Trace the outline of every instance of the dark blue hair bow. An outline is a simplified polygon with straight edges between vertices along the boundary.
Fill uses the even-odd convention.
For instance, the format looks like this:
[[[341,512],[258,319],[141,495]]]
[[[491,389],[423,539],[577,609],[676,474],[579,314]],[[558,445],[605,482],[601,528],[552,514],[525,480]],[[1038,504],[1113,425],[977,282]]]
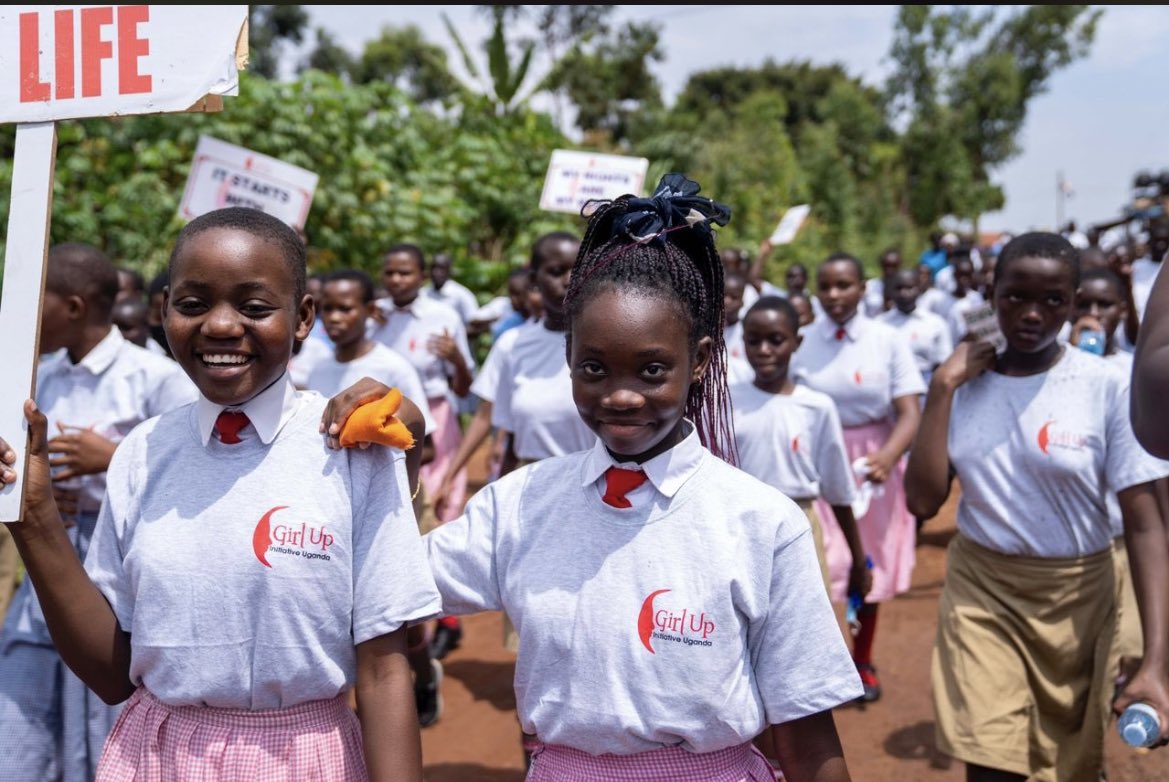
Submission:
[[[697,195],[700,190],[699,184],[680,173],[669,173],[662,177],[653,195],[648,198],[630,198],[623,201],[625,213],[613,220],[614,235],[627,235],[637,242],[664,241],[664,234],[671,230],[687,226],[702,232],[709,232],[711,221],[721,226],[726,225],[730,218],[730,210],[728,206]]]

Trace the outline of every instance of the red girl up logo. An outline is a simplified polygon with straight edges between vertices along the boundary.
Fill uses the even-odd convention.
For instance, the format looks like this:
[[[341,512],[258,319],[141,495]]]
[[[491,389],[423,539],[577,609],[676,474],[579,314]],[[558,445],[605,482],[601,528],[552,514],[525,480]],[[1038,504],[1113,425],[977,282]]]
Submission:
[[[1088,438],[1083,434],[1055,428],[1057,421],[1053,419],[1043,424],[1037,435],[1037,444],[1040,450],[1046,455],[1050,455],[1050,448],[1061,448],[1079,451],[1085,448]]]
[[[714,619],[703,612],[696,612],[685,608],[678,610],[663,607],[655,608],[654,602],[657,597],[672,590],[666,589],[653,591],[644,601],[638,617],[638,632],[641,642],[651,654],[657,654],[651,642],[655,640],[683,644],[690,647],[697,646],[711,647],[713,643],[709,639],[715,629]]]
[[[328,533],[323,525],[319,528],[304,522],[290,524],[272,523],[272,517],[279,511],[287,508],[287,506],[276,506],[265,513],[258,523],[253,533],[253,549],[258,560],[266,567],[272,567],[267,558],[268,553],[276,553],[309,559],[332,560],[326,549],[334,542],[334,537]]]

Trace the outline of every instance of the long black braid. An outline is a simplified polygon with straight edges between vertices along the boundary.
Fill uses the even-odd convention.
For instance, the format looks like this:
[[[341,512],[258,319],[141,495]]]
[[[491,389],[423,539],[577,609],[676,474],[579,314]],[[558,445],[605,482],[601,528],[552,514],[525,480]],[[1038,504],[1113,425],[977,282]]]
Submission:
[[[582,213],[594,207],[576,260],[565,297],[565,307],[571,324],[600,291],[613,287],[634,291],[675,303],[689,316],[691,348],[708,335],[711,339],[711,362],[702,380],[690,386],[685,413],[694,423],[701,441],[716,455],[733,464],[737,461],[727,377],[727,360],[724,336],[723,268],[709,223],[726,224],[730,216],[728,207],[697,195],[699,185],[679,174],[667,174],[651,199],[626,195],[609,202],[589,202]]]

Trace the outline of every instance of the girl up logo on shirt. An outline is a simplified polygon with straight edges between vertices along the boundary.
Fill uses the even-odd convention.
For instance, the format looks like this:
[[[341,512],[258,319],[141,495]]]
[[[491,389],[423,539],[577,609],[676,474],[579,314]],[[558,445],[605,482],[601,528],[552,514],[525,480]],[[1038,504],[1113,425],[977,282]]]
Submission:
[[[266,512],[255,527],[253,534],[253,550],[258,560],[266,567],[272,568],[266,554],[276,553],[310,559],[332,560],[326,550],[334,541],[334,537],[328,533],[323,525],[319,528],[304,522],[288,524],[279,523],[273,524],[272,519],[276,512],[287,508],[289,506],[276,506]]]
[[[689,609],[655,608],[654,602],[661,595],[672,591],[668,589],[653,591],[645,598],[638,619],[638,632],[641,642],[651,654],[657,654],[652,644],[653,640],[665,641],[693,646],[712,646],[709,636],[716,630],[713,618],[703,612],[696,613]]]
[[[1048,421],[1042,425],[1037,434],[1037,444],[1040,450],[1046,455],[1050,455],[1049,448],[1064,448],[1079,451],[1084,449],[1088,439],[1084,434],[1053,428],[1058,422],[1054,419]]]

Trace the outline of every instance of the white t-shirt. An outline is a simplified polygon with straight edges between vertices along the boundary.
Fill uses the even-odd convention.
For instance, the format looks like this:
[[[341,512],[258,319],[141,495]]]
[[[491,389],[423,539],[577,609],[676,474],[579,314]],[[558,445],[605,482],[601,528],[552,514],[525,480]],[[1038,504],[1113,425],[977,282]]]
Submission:
[[[515,312],[510,300],[507,296],[497,296],[490,299],[486,304],[476,307],[472,313],[469,321],[496,322],[511,315]]]
[[[1105,360],[1120,371],[1126,383],[1126,387],[1131,385],[1134,357],[1131,352],[1118,350],[1113,353],[1105,356]],[[1112,532],[1114,537],[1122,537],[1124,532],[1122,515],[1116,492],[1110,491],[1107,496],[1107,505]],[[1162,477],[1169,476],[1169,462],[1149,456],[1161,465]]]
[[[321,339],[311,336],[304,340],[298,353],[291,357],[288,365],[288,369],[293,382],[297,388],[307,388],[307,379],[314,368],[318,363],[331,359],[333,355],[332,345]]]
[[[947,299],[948,293],[935,287],[930,287],[923,291],[918,297],[916,304],[918,309],[923,309],[934,313],[944,318],[944,310]]]
[[[865,283],[865,287],[863,301],[865,312],[869,317],[874,318],[878,317],[885,312],[884,282],[882,278],[878,277],[868,279]]]
[[[420,294],[411,304],[403,308],[397,308],[390,299],[378,300],[377,304],[387,318],[383,326],[371,320],[368,329],[369,337],[395,350],[409,361],[419,373],[428,399],[446,397],[454,401],[447,379],[455,375],[454,366],[430,351],[428,343],[431,336],[440,335],[445,331],[453,338],[469,370],[473,373],[475,365],[469,346],[463,321],[457,312],[450,307]]]
[[[145,420],[194,401],[198,395],[197,388],[176,362],[127,341],[115,326],[77,365],[72,363],[65,352],[44,357],[40,363],[37,378],[36,403],[48,420],[48,437],[52,438],[61,432],[60,425],[91,430],[108,440],[118,443],[136,426]],[[79,491],[78,512],[98,512],[106,487],[106,475],[101,473],[70,479],[62,488]]]
[[[1057,364],[1046,372],[1026,377],[1010,377],[989,371],[961,386],[955,394],[949,432],[949,456],[963,487],[957,515],[958,529],[980,545],[1006,554],[1039,557],[1073,557],[1096,553],[1110,546],[1113,535],[1105,499],[1109,494],[1163,476],[1163,467],[1136,442],[1129,420],[1128,382],[1119,370],[1101,358],[1067,346]]]
[[[932,372],[935,368],[948,358],[953,351],[950,329],[942,318],[934,313],[918,306],[908,315],[895,308],[882,314],[881,320],[897,329],[907,340],[919,370],[925,375]]]
[[[681,444],[644,464],[650,500],[622,510],[603,504],[597,484],[613,461],[599,442],[592,450],[539,461],[492,482],[468,501],[464,515],[424,536],[446,612],[458,614],[503,609],[515,624],[520,640],[515,672],[517,711],[523,731],[588,752],[627,754],[679,745],[694,752],[708,752],[748,742],[765,727],[828,710],[861,695],[860,681],[825,593],[808,522],[800,508],[778,491],[709,454],[692,434]]]
[[[447,305],[457,312],[465,324],[470,322],[473,316],[480,306],[474,293],[454,279],[448,279],[440,290],[436,290],[432,283],[428,283],[420,289],[420,294],[430,299]]]
[[[828,395],[835,402],[843,427],[853,427],[891,420],[896,416],[892,400],[903,396],[924,393],[926,389],[908,342],[902,334],[885,322],[868,318],[859,313],[844,325],[846,336],[841,340],[836,339],[838,325],[827,317],[812,324],[792,359],[791,372],[794,379]]]
[[[477,373],[471,385],[471,392],[480,399],[494,404],[497,395],[500,378],[500,366],[503,358],[514,344],[519,335],[533,328],[544,328],[540,321],[530,321],[508,330],[499,336],[493,343],[484,361],[483,365]]]
[[[199,404],[187,405],[135,428],[117,451],[108,474],[109,489],[84,566],[131,637],[131,678],[169,705],[203,705],[254,710],[280,708],[337,696],[356,682],[356,645],[437,613],[440,606],[410,503],[403,452],[389,448],[329,450],[317,429],[326,400],[314,392],[291,392],[269,445],[260,436],[270,426],[244,427],[239,444],[225,445],[213,436],[202,442]],[[271,417],[256,411],[257,421]],[[252,417],[251,402],[242,409]]]
[[[330,398],[352,385],[364,377],[369,377],[399,390],[419,408],[424,419],[425,434],[432,434],[437,427],[431,415],[420,377],[412,364],[395,351],[380,343],[375,343],[369,352],[348,362],[339,362],[333,353],[314,365],[304,383],[304,387]]]
[[[809,500],[822,496],[830,505],[851,505],[856,495],[856,485],[835,406],[830,397],[797,384],[791,395],[775,394],[760,389],[750,383],[739,383],[730,387],[737,448],[740,468],[795,500]]]
[[[595,443],[596,436],[582,421],[573,398],[571,378],[565,352],[566,333],[549,330],[540,323],[530,328],[526,326],[515,329],[518,333],[509,350],[501,354],[498,369],[498,381],[492,412],[492,425],[513,433],[513,449],[517,459],[536,460],[587,449]]]
[[[732,383],[752,381],[755,374],[746,357],[745,345],[743,337],[743,321],[741,319],[734,324],[724,328],[724,339],[727,357],[728,382]]]

